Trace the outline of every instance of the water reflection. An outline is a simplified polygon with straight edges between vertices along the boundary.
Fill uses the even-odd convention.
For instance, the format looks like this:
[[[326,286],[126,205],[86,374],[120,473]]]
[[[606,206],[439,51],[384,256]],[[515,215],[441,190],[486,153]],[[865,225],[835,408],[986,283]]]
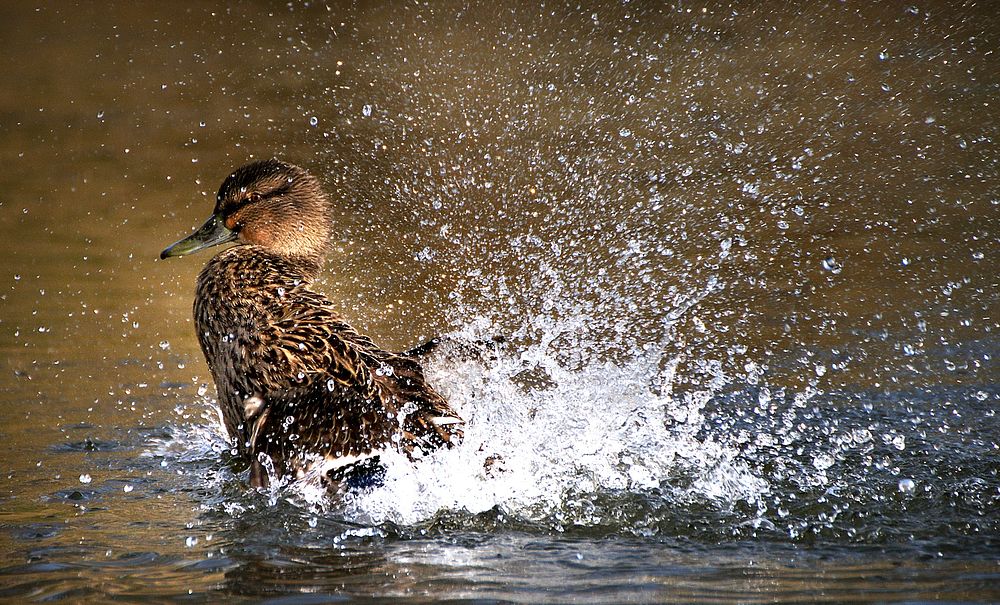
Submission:
[[[8,168],[0,173],[0,413],[2,596],[17,599],[181,598],[191,591],[257,597],[495,598],[519,601],[622,600],[995,600],[998,511],[996,266],[1000,228],[995,181],[997,17],[988,5],[674,5],[631,3],[539,7],[354,4],[255,5],[3,6],[0,24],[5,89],[0,95],[0,145]],[[196,263],[166,266],[154,260],[164,239],[194,227],[208,209],[218,180],[249,158],[276,155],[310,167],[340,201],[339,232],[324,286],[354,324],[396,350],[443,332],[507,334],[512,347],[496,363],[479,368],[439,364],[435,376],[479,421],[480,444],[504,451],[510,472],[492,483],[469,473],[487,452],[463,451],[443,473],[400,473],[396,484],[343,510],[323,511],[305,496],[246,495],[241,465],[229,461],[203,386],[209,380],[188,321]],[[351,514],[382,515],[372,530]]]

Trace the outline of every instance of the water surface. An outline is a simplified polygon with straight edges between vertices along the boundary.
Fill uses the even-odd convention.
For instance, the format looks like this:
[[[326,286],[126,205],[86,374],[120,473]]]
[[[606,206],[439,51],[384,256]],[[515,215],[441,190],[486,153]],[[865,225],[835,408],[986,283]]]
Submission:
[[[0,11],[3,87],[0,91],[0,258],[0,461],[0,600],[241,600],[282,602],[475,600],[523,602],[1000,601],[1000,367],[998,117],[1000,20],[987,3],[823,3],[791,9],[780,3],[705,5],[628,2],[589,5],[255,4],[5,5]],[[205,220],[224,175],[246,160],[276,155],[312,169],[339,203],[335,247],[321,285],[352,323],[388,348],[404,349],[440,333],[471,340],[504,334],[509,345],[484,361],[440,356],[427,372],[469,421],[466,444],[415,467],[394,459],[383,487],[333,502],[299,484],[264,493],[247,492],[245,465],[230,457],[190,318],[194,278],[207,256],[158,261],[159,250]],[[482,462],[501,454],[504,471],[487,475]]]

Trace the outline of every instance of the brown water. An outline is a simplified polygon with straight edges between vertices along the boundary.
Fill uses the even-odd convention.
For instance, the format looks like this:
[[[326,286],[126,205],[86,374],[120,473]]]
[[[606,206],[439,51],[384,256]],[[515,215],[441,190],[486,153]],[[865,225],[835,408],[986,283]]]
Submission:
[[[94,601],[241,598],[281,602],[489,600],[529,602],[798,601],[1000,601],[1000,339],[1000,179],[1000,14],[991,3],[827,3],[790,9],[781,2],[710,6],[627,2],[589,5],[310,4],[218,6],[177,3],[3,5],[0,9],[0,154],[0,387],[0,599]],[[484,366],[444,359],[428,370],[471,423],[467,447],[417,468],[393,466],[386,486],[333,503],[296,485],[265,494],[248,493],[239,462],[229,461],[190,317],[194,277],[207,256],[160,262],[157,252],[206,218],[221,179],[245,160],[276,155],[310,168],[340,203],[339,229],[323,286],[353,323],[387,347],[404,348],[436,334],[509,336],[509,348]],[[491,479],[475,473],[488,453],[501,452],[509,470]]]

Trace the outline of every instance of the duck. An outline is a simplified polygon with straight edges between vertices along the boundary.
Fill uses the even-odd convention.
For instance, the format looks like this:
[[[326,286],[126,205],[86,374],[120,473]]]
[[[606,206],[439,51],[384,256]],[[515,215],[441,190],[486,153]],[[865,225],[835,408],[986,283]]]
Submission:
[[[334,225],[332,207],[317,178],[301,167],[274,158],[250,162],[231,173],[219,188],[212,214],[200,229],[162,250],[160,258],[180,257],[230,243],[208,260],[197,279],[193,308],[197,337],[213,379],[224,428],[241,457],[249,460],[249,485],[266,489],[275,478],[317,478],[331,490],[369,485],[382,467],[379,456],[396,451],[414,461],[462,442],[464,420],[440,393],[428,383],[419,359],[439,342],[438,338],[402,354],[387,351],[349,325],[330,299],[315,288],[328,253]]]

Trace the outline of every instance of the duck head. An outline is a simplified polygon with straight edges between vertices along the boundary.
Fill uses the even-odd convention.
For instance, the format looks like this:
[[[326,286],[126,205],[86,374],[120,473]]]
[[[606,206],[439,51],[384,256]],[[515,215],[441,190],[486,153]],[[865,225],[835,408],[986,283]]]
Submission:
[[[321,265],[326,250],[331,228],[330,205],[317,180],[303,168],[274,159],[245,164],[229,176],[219,189],[213,214],[202,227],[189,236],[171,245],[161,252],[160,259],[187,255],[207,248],[229,242],[257,245],[282,256],[305,259]]]

